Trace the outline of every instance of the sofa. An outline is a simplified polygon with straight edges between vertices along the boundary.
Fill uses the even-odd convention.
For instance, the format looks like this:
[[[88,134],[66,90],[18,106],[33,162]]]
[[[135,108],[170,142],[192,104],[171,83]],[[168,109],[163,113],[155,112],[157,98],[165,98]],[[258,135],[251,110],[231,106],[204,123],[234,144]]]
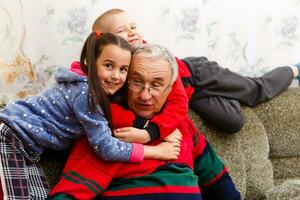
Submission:
[[[260,199],[275,200],[300,200],[300,88],[290,88],[282,94],[267,102],[252,108],[247,107],[243,107],[243,111],[245,118],[245,125],[238,133],[232,134],[227,134],[217,130],[212,127],[199,118],[196,114],[190,111],[189,115],[193,119],[197,126],[207,139],[214,147],[221,158],[225,163],[237,187],[241,193],[243,199],[252,200]],[[69,151],[61,152],[57,152],[49,151],[44,154],[40,162],[44,169],[48,180],[51,186],[57,182]]]
[[[200,130],[214,147],[227,166],[233,179],[243,198],[249,200],[263,199],[274,200],[300,200],[300,103],[300,88],[290,88],[282,94],[267,102],[252,108],[247,107],[243,107],[243,111],[245,118],[245,126],[237,133],[229,135],[216,130],[208,125],[191,111],[190,115]]]

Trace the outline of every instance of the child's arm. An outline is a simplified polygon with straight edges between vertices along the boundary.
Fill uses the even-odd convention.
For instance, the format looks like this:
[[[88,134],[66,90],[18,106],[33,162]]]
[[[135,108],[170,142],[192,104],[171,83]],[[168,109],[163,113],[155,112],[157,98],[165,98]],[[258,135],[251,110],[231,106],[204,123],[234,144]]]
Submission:
[[[133,142],[145,144],[149,142],[150,140],[150,135],[146,129],[144,128],[148,126],[149,120],[144,120],[134,115],[132,111],[124,109],[123,107],[118,104],[114,103],[110,103],[110,106],[112,114],[112,122],[114,129],[114,136],[125,142]],[[180,142],[182,138],[182,135],[178,129],[176,129],[166,137],[165,136],[164,141],[169,142]],[[140,127],[138,128],[134,128],[136,127]]]
[[[151,138],[150,139],[150,134],[145,129],[141,129],[133,127],[123,127],[114,130],[114,136],[123,141],[128,142],[133,142],[138,143],[145,144],[149,142]]]
[[[149,133],[152,141],[158,138],[162,138],[164,139],[166,137],[176,129],[182,123],[183,119],[187,116],[188,108],[188,99],[186,94],[182,83],[179,76],[178,76],[168,97],[165,106],[160,114],[157,115],[152,118],[148,126],[146,129]]]
[[[157,145],[153,146],[148,145],[144,145],[144,159],[148,159],[165,160],[175,160],[178,158],[180,151],[180,142],[162,142]]]
[[[155,147],[146,147],[144,153],[144,147],[142,144],[125,142],[113,137],[110,128],[106,119],[101,113],[101,109],[97,107],[98,110],[93,112],[89,109],[88,99],[87,94],[81,94],[75,101],[73,107],[77,118],[84,128],[87,135],[88,140],[94,152],[100,157],[105,160],[110,161],[121,161],[138,162],[142,162],[144,156],[148,159],[153,158],[153,151],[158,152],[155,148],[159,148],[159,149],[170,153],[160,157],[164,160],[169,160],[174,158],[174,156],[178,154],[179,148],[175,145],[166,145]]]
[[[140,129],[133,127],[122,127],[124,128],[119,128],[114,130],[114,136],[118,138],[123,141],[128,142],[142,143],[143,144],[148,143],[150,140],[150,134],[144,129]],[[182,136],[181,132],[177,129],[175,129],[172,133],[163,139],[164,141],[169,142],[180,142],[182,138]]]
[[[148,132],[146,130],[139,126],[140,129],[132,127],[135,126],[134,122],[136,121],[136,117],[134,113],[131,111],[124,108],[118,104],[114,103],[110,103],[110,105],[112,116],[112,123],[114,130],[114,136],[122,140],[122,141],[131,142],[141,143],[144,144],[150,141],[150,136]],[[145,124],[147,120],[145,120],[141,123]]]
[[[91,111],[89,107],[89,97],[86,93],[78,96],[73,102],[74,102],[72,106],[74,111],[75,116],[82,125],[86,134],[91,147],[96,154],[103,159],[109,161],[118,161],[141,162],[143,159],[143,153],[144,149],[142,144],[134,143],[128,143],[120,140],[112,136],[112,133],[107,121],[102,112],[101,108],[97,107],[97,110]],[[81,129],[77,131],[82,131]]]
[[[132,127],[127,127],[132,125],[135,120],[134,114],[130,111],[125,109],[119,105],[115,103],[110,104],[112,115],[112,119],[113,127],[116,128],[113,135],[123,141],[129,142],[146,143],[149,141],[149,136],[148,132],[144,129],[140,129]],[[173,133],[166,138],[167,142],[163,142],[155,146],[150,146],[144,145],[144,159],[151,159],[168,160],[177,159],[180,151],[180,143],[182,136],[179,130],[176,129]],[[142,121],[139,119],[140,124],[139,125],[140,127]],[[147,119],[143,122],[147,124]],[[122,127],[124,128],[117,128]]]

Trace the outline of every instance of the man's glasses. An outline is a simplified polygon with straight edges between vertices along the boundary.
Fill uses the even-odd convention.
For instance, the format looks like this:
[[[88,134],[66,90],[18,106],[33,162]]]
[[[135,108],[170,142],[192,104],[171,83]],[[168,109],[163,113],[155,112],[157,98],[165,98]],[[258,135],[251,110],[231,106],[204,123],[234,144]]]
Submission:
[[[156,95],[160,95],[166,92],[167,90],[170,86],[170,84],[169,84],[165,87],[166,86],[157,85],[147,86],[146,88],[146,85],[139,81],[131,80],[133,81],[128,81],[128,88],[132,90],[133,91],[140,93],[141,92],[145,89],[147,90],[149,94],[154,96]]]

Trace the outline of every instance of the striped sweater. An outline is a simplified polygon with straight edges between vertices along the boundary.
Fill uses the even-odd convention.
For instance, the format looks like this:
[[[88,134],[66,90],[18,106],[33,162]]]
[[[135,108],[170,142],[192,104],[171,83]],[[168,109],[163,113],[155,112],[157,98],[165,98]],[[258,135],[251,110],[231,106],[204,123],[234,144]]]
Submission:
[[[204,196],[210,199],[240,199],[240,194],[236,189],[224,165],[215,153],[213,149],[197,129],[189,118],[185,118],[179,129],[183,135],[180,154],[177,160],[173,161],[145,160],[141,163],[131,163],[109,162],[104,161],[95,156],[88,144],[87,140],[83,137],[76,142],[64,169],[64,173],[59,182],[53,189],[50,194],[49,199],[105,199],[110,200],[117,199],[122,200],[133,199],[171,199],[173,200],[200,199]]]

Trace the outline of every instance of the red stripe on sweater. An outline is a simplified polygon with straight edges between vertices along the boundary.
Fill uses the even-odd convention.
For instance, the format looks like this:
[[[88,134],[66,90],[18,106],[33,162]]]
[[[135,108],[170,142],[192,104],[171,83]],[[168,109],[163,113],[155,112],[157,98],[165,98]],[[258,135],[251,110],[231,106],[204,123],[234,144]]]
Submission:
[[[161,193],[174,193],[199,194],[201,193],[199,187],[197,186],[189,186],[191,187],[185,186],[158,186],[154,187],[148,187],[136,188],[132,188],[115,191],[105,191],[103,194],[103,196],[120,196],[133,195],[142,194]]]
[[[225,166],[222,171],[215,177],[207,183],[202,186],[207,187],[208,187],[215,183],[222,175],[228,172],[227,168]]]

